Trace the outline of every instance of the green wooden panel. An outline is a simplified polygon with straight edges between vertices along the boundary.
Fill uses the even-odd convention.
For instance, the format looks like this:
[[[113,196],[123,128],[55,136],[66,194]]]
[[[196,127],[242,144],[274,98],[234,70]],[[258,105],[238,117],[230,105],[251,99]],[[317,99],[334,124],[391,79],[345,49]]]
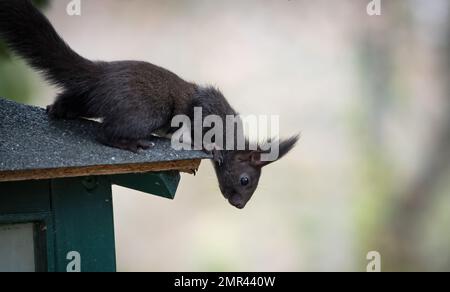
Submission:
[[[171,171],[167,172],[156,172],[140,174],[134,174],[116,175],[110,176],[111,181],[113,184],[132,189],[159,196],[171,199],[174,199],[181,178],[178,171]]]
[[[44,212],[50,212],[51,207],[50,204],[50,195],[49,191],[50,187],[50,181],[46,180],[41,181],[10,182],[0,183],[0,215],[13,214],[37,213]]]
[[[113,206],[111,184],[107,177],[92,177],[90,178],[73,178],[53,180],[51,184],[53,211],[55,228],[56,258],[56,270],[60,272],[72,271],[91,272],[111,272],[116,270],[114,235]]]

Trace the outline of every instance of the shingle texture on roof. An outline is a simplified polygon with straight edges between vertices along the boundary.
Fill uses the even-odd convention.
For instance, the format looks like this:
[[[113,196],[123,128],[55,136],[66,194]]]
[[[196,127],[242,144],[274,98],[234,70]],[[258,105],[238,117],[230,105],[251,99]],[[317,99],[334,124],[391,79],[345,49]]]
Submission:
[[[78,167],[103,165],[131,164],[175,161],[208,158],[206,154],[200,151],[177,151],[172,148],[169,140],[161,139],[155,139],[156,146],[151,149],[137,154],[130,152],[104,146],[96,142],[96,133],[99,129],[99,123],[86,120],[50,120],[42,108],[19,104],[5,99],[0,98],[0,171],[13,171]]]

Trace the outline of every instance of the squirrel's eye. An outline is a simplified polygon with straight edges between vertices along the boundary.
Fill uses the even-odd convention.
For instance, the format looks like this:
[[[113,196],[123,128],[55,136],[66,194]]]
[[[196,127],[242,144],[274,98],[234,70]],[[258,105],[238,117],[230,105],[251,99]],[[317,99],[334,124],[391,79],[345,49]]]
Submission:
[[[248,177],[242,177],[240,181],[240,182],[242,186],[246,186],[248,185],[250,181]]]

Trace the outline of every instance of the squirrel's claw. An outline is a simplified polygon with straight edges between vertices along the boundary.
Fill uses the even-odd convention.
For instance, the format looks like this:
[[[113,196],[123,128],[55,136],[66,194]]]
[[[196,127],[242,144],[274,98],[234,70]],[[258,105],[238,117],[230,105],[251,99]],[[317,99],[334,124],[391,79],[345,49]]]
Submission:
[[[223,164],[223,160],[224,160],[222,151],[220,151],[216,149],[215,149],[212,151],[213,159],[219,166],[222,166]]]

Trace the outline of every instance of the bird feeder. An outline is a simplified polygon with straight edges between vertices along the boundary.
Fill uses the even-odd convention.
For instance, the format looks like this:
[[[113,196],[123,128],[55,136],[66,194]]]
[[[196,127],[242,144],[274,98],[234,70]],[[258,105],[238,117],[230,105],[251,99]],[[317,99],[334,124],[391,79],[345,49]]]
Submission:
[[[49,120],[44,109],[19,104],[0,98],[0,271],[22,271],[77,272],[116,271],[116,262],[113,211],[112,185],[117,185],[170,199],[174,199],[180,179],[180,172],[195,173],[202,159],[209,158],[203,152],[193,151],[175,151],[167,140],[155,138],[155,146],[150,150],[137,154],[104,146],[95,141],[96,134],[99,130],[99,123],[86,120]]]

